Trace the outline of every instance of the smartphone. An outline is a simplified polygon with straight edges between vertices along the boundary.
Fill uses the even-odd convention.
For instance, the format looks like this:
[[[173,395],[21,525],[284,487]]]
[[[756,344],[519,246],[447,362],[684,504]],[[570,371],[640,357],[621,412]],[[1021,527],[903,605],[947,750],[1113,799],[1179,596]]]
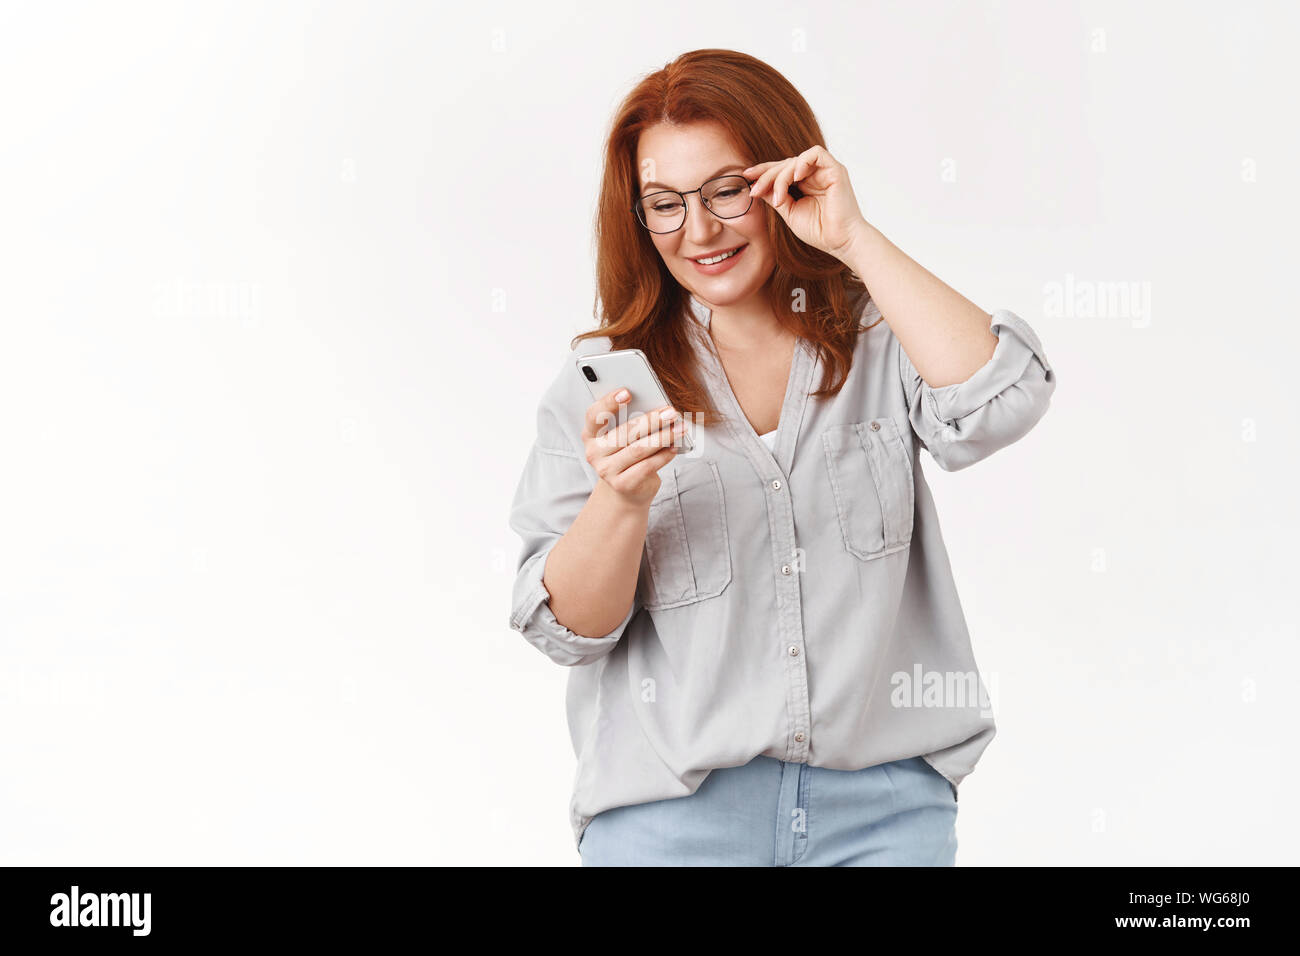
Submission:
[[[631,395],[626,405],[625,420],[629,421],[637,415],[651,412],[670,403],[645,354],[640,349],[625,349],[577,357],[575,367],[584,380],[594,402],[619,387],[626,387]],[[689,424],[679,437],[682,447],[689,453],[693,448]]]

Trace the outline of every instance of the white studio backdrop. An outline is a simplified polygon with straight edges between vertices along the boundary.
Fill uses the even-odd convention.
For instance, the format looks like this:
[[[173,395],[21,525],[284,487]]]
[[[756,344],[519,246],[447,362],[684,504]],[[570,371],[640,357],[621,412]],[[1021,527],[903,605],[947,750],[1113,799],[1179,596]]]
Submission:
[[[4,442],[0,542],[0,863],[49,865],[238,864],[577,864],[566,812],[575,763],[564,720],[564,672],[507,627],[517,543],[505,520],[533,435],[536,404],[578,332],[593,326],[592,220],[604,135],[614,107],[641,75],[701,46],[741,49],[779,68],[810,101],[870,220],[907,253],[985,309],[1011,308],[1037,329],[1060,379],[1050,412],[1026,438],[965,472],[946,474],[922,453],[1000,732],[961,789],[958,864],[1281,864],[1296,858],[1293,678],[1300,662],[1296,589],[1294,228],[1299,150],[1292,114],[1298,10],[1288,3],[810,3],[804,4],[22,3],[0,3],[0,394]]]

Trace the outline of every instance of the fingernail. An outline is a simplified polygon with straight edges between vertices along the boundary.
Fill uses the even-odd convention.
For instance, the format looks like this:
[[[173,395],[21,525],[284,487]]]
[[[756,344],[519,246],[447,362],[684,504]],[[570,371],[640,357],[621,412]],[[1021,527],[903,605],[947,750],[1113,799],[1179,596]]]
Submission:
[[[660,415],[661,422],[668,422],[678,418],[678,413],[675,408],[670,407]]]
[[[615,396],[615,400],[619,402],[625,401],[629,396],[628,389],[621,389]]]

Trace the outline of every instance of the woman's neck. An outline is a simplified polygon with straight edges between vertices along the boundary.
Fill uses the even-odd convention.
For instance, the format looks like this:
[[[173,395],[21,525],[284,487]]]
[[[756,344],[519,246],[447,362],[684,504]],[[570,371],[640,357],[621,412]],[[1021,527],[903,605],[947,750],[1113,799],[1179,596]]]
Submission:
[[[794,335],[782,327],[766,303],[760,303],[739,305],[718,309],[712,309],[709,324],[709,333],[718,351],[741,352],[764,351],[788,342]]]

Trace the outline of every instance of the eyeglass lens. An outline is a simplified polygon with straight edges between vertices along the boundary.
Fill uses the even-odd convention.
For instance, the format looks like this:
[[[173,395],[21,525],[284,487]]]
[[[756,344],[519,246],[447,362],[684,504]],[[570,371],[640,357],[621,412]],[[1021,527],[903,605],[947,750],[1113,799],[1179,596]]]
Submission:
[[[717,179],[705,184],[700,193],[705,206],[715,215],[721,218],[735,218],[746,213],[750,207],[751,201],[748,181],[739,175]],[[673,232],[685,222],[686,208],[681,194],[670,191],[660,191],[640,198],[636,207],[637,214],[643,225],[654,232]]]

